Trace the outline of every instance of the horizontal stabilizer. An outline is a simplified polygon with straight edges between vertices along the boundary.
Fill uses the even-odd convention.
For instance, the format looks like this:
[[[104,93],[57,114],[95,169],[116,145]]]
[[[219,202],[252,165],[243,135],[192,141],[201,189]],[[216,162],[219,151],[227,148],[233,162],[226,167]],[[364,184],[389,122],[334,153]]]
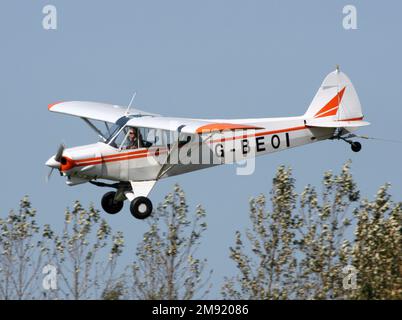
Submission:
[[[360,127],[369,125],[370,123],[365,121],[359,120],[328,120],[316,119],[312,119],[310,120],[306,120],[306,126],[309,127],[314,127],[335,128],[356,127]]]

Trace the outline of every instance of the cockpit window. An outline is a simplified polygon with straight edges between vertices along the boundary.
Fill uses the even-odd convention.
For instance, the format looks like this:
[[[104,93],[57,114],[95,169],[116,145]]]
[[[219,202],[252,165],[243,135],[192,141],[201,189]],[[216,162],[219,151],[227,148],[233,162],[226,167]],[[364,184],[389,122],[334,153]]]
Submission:
[[[111,146],[117,148],[121,148],[127,139],[128,137],[128,127],[125,127],[120,130],[120,131],[113,139],[110,143]]]
[[[114,124],[110,129],[110,131],[109,129],[110,134],[107,139],[106,143],[109,143],[119,130],[122,127],[116,124]]]
[[[127,149],[148,148],[152,146],[156,146],[163,145],[162,137],[160,136],[161,130],[157,129],[129,126],[124,126],[123,128],[117,129],[117,132],[111,135],[112,137],[108,143],[113,147],[121,149]]]
[[[109,130],[110,133],[105,143],[110,144],[110,143],[115,137],[117,133],[127,122],[130,119],[127,117],[123,117],[119,119],[116,122]]]
[[[136,149],[146,147],[148,147],[152,144],[145,143],[141,132],[138,128],[129,126],[125,126],[113,139],[110,144],[113,147],[125,150],[128,149]]]

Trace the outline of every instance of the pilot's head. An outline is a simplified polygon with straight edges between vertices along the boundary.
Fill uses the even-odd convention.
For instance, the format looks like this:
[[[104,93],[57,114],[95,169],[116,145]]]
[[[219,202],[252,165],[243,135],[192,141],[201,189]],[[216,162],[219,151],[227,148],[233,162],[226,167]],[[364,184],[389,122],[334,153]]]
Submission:
[[[132,127],[130,127],[129,130],[129,138],[131,141],[135,139],[136,137],[136,129]]]

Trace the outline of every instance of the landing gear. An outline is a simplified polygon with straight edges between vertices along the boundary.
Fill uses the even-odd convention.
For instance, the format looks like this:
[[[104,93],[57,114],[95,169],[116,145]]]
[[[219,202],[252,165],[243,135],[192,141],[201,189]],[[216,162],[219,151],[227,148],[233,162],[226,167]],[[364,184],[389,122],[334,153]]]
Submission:
[[[359,152],[361,149],[362,148],[361,143],[360,143],[356,141],[351,143],[351,148],[353,152]]]
[[[335,135],[330,139],[333,139],[342,140],[351,145],[351,148],[353,152],[359,152],[362,148],[362,146],[360,142],[348,140],[351,138],[356,137],[354,134],[350,134],[347,136],[343,137],[342,135],[343,131],[341,130],[339,131],[337,131]]]
[[[131,202],[130,207],[131,214],[136,218],[139,219],[144,219],[150,216],[153,208],[152,203],[147,197],[146,197],[141,196],[136,198]]]
[[[104,211],[110,214],[115,214],[119,212],[123,207],[124,202],[122,201],[117,201],[115,200],[116,192],[112,191],[108,192],[102,197],[101,204]]]
[[[118,191],[112,191],[108,192],[102,197],[101,204],[104,211],[110,214],[115,214],[119,212],[123,207],[125,199],[131,201],[130,206],[130,211],[133,216],[138,219],[144,219],[150,216],[152,212],[153,208],[152,203],[148,197],[142,196],[135,197],[133,192],[133,188],[129,182],[122,182],[110,184],[94,181],[88,181],[92,184],[99,187],[109,187],[114,188]],[[156,181],[151,181],[152,183],[148,191],[141,194],[148,194],[155,182]]]

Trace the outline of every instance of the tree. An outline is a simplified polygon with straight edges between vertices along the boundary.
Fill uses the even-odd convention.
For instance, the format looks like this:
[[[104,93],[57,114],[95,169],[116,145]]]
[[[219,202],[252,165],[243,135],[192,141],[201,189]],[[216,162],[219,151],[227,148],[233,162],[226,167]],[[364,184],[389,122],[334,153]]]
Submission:
[[[18,212],[10,211],[6,219],[0,219],[0,299],[31,299],[39,297],[40,279],[43,257],[43,253],[47,250],[46,245],[46,238],[41,236],[40,229],[36,221],[36,210],[32,208],[28,196],[26,196],[21,200]]]
[[[82,206],[79,201],[75,201],[72,211],[67,208],[65,213],[64,224],[64,228],[61,235],[57,235],[47,226],[46,233],[49,238],[53,240],[53,247],[49,254],[49,260],[56,265],[61,284],[58,289],[57,293],[62,293],[62,297],[69,299],[83,299],[100,298],[114,286],[116,281],[115,274],[118,259],[122,252],[124,245],[124,238],[122,232],[117,232],[113,234],[111,228],[104,219],[100,219],[99,210],[95,209],[91,204],[87,211]]]
[[[196,252],[200,244],[202,234],[207,228],[205,221],[205,211],[198,205],[192,218],[189,217],[188,207],[183,190],[176,184],[173,192],[166,196],[163,202],[149,219],[149,230],[145,233],[142,241],[137,248],[136,257],[131,269],[131,296],[136,299],[194,299],[198,294],[200,298],[209,292],[208,282],[212,271],[206,272],[206,260],[202,260],[196,257]]]
[[[295,239],[295,230],[297,222],[294,212],[296,197],[294,190],[294,180],[291,176],[290,170],[280,167],[276,176],[273,181],[271,196],[272,210],[266,210],[266,197],[262,195],[250,200],[250,217],[252,229],[246,231],[246,237],[251,247],[251,254],[248,254],[240,232],[236,232],[235,248],[230,248],[230,257],[236,264],[239,273],[236,279],[226,279],[222,292],[225,298],[240,299],[270,299],[287,298],[291,292],[293,286],[296,263],[293,253],[293,243]]]
[[[322,193],[320,197],[313,186],[307,186],[300,195],[299,210],[300,221],[298,230],[300,237],[296,244],[295,254],[300,254],[296,292],[297,297],[302,298],[327,299],[337,299],[344,298],[346,293],[343,286],[344,268],[350,264],[350,241],[347,236],[351,223],[353,206],[357,205],[360,195],[350,171],[350,161],[343,166],[340,175],[335,175],[330,171],[324,173],[322,184]]]
[[[261,195],[250,200],[250,217],[252,228],[246,231],[247,242],[244,244],[242,232],[236,231],[235,246],[230,249],[230,257],[236,264],[238,272],[236,277],[226,278],[222,287],[223,298],[250,299],[276,299],[297,298],[301,299],[400,298],[402,287],[401,264],[402,250],[401,203],[393,204],[387,190],[389,186],[381,187],[375,202],[362,201],[358,207],[360,194],[350,172],[350,162],[346,162],[338,176],[329,171],[324,174],[321,195],[309,184],[299,196],[295,192],[291,170],[281,166],[275,176],[271,193],[271,209],[267,209],[265,196]],[[344,286],[344,269],[352,264],[356,268],[358,277],[356,290]],[[355,238],[350,230],[356,224]]]
[[[392,202],[390,194],[388,193],[389,185],[387,184],[379,189],[375,200],[371,202],[364,200],[355,212],[357,223],[355,234],[356,239],[353,247],[352,258],[352,262],[357,271],[357,287],[349,297],[359,299],[402,299],[402,203],[396,203]]]
[[[123,281],[115,281],[117,282],[113,283],[105,288],[102,294],[102,299],[105,300],[119,300],[123,298],[126,294],[126,288]]]

